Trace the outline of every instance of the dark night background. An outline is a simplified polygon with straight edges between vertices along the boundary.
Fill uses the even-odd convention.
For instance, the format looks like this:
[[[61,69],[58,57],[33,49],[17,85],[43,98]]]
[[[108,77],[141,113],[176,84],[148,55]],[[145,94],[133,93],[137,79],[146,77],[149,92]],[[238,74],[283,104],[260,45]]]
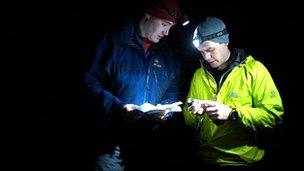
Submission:
[[[91,125],[91,116],[89,116],[83,103],[82,85],[83,75],[94,54],[97,43],[102,34],[118,25],[128,17],[137,15],[148,2],[123,1],[80,0],[71,2],[50,1],[36,2],[29,1],[21,2],[12,1],[3,3],[1,11],[3,16],[1,20],[1,63],[1,141],[1,171],[26,170],[87,170],[92,162],[92,138],[95,133]],[[255,1],[244,1],[240,3],[224,1],[209,2],[189,0],[181,1],[182,7],[193,22],[186,27],[172,29],[169,39],[175,43],[182,56],[182,60],[185,65],[183,71],[185,78],[190,78],[197,64],[197,55],[191,45],[192,32],[197,23],[207,15],[216,15],[225,21],[230,32],[231,45],[249,50],[254,57],[264,63],[272,75],[282,96],[285,109],[284,122],[273,133],[269,144],[272,155],[272,164],[281,169],[296,170],[303,170],[303,82],[302,69],[300,65],[303,61],[303,28],[300,24],[304,21],[300,14],[299,4],[288,2],[272,4]],[[185,90],[190,81],[184,81]]]

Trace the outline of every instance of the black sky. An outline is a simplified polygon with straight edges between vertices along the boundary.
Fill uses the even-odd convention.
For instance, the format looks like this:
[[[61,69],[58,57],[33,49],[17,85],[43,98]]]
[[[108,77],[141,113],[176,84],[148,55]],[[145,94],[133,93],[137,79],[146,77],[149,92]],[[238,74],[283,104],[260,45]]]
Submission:
[[[49,1],[35,2],[31,1],[21,2],[12,1],[3,3],[1,37],[1,160],[1,170],[16,170],[25,168],[31,170],[50,170],[68,168],[71,163],[84,161],[89,162],[86,157],[87,139],[89,132],[89,123],[82,102],[82,82],[83,76],[94,54],[96,46],[101,35],[119,25],[128,17],[137,15],[148,2],[122,1],[97,1],[80,0],[71,2]],[[176,36],[171,37],[184,56],[185,67],[184,74],[191,74],[196,60],[191,43],[191,34],[197,23],[208,15],[218,16],[225,21],[230,32],[231,45],[249,50],[254,57],[264,63],[272,75],[282,96],[285,109],[285,118],[277,136],[278,140],[272,145],[279,149],[275,152],[277,161],[284,167],[301,168],[303,160],[303,89],[302,77],[303,49],[303,18],[300,14],[299,4],[288,2],[272,4],[255,1],[245,1],[241,3],[224,1],[208,2],[189,0],[181,1],[184,12],[191,18],[191,24],[184,28],[176,28],[170,31]]]

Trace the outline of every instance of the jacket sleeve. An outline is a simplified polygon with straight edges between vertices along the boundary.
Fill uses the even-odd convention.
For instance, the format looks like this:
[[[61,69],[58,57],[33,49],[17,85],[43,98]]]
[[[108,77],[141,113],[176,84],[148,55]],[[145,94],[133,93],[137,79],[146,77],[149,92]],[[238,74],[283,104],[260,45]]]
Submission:
[[[88,71],[85,76],[85,86],[96,101],[97,105],[101,107],[107,116],[108,115],[116,110],[120,110],[124,106],[124,102],[123,102],[114,95],[113,94],[110,89],[111,83],[113,79],[111,76],[111,63],[113,59],[112,54],[113,42],[108,33],[103,38],[100,43],[97,50],[96,55]]]
[[[198,98],[199,92],[199,88],[196,86],[202,86],[199,83],[199,78],[202,77],[199,71],[197,70],[194,75],[191,81],[190,87],[186,100],[185,104],[184,102],[183,113],[185,121],[186,124],[191,127],[194,128],[196,127],[196,122],[197,120],[196,115],[195,115],[188,110],[188,106],[189,108],[187,101],[188,98]]]
[[[263,64],[257,61],[256,62],[255,68],[252,73],[252,99],[253,107],[240,106],[236,108],[236,109],[240,116],[242,122],[248,127],[255,130],[262,128],[273,128],[281,121],[283,113],[283,106],[282,101],[280,95],[272,78],[270,74]]]

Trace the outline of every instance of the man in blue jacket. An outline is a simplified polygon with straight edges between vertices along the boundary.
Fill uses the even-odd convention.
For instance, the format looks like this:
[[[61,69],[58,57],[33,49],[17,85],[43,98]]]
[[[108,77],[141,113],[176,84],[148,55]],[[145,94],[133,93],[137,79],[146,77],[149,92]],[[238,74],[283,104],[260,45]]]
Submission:
[[[153,105],[162,104],[170,104],[179,100],[180,92],[180,86],[179,61],[177,57],[170,48],[166,42],[161,39],[168,35],[171,27],[181,22],[183,18],[178,5],[175,1],[165,0],[148,8],[142,17],[139,21],[128,21],[124,27],[106,34],[101,41],[93,62],[85,77],[85,83],[96,104],[98,106],[104,122],[102,130],[98,136],[103,136],[101,147],[101,153],[98,158],[96,170],[122,170],[142,167],[147,170],[155,163],[161,163],[163,159],[157,158],[147,158],[151,152],[159,149],[153,139],[155,129],[164,123],[167,117],[164,116],[164,111],[151,115],[142,112],[137,109],[142,104],[149,103]],[[147,162],[152,164],[148,167]]]

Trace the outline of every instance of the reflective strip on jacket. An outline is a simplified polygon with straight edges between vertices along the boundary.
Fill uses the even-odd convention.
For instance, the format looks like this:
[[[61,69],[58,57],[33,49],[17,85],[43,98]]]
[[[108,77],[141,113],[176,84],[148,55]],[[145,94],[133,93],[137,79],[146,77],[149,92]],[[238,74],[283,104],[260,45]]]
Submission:
[[[234,67],[229,74],[219,90],[215,81],[211,74],[202,67],[196,71],[192,80],[188,98],[192,98],[206,100],[214,100],[215,96],[217,101],[237,110],[240,118],[237,121],[227,120],[223,124],[218,126],[209,118],[204,114],[201,126],[198,131],[197,135],[199,146],[199,153],[208,161],[220,165],[246,165],[258,161],[263,157],[265,152],[252,141],[253,135],[259,130],[265,128],[273,128],[282,119],[283,111],[283,107],[280,95],[270,74],[263,64],[255,60],[252,56],[248,56],[245,60]],[[184,108],[184,115],[186,124],[196,129],[198,121],[202,118],[189,112],[187,104]]]

